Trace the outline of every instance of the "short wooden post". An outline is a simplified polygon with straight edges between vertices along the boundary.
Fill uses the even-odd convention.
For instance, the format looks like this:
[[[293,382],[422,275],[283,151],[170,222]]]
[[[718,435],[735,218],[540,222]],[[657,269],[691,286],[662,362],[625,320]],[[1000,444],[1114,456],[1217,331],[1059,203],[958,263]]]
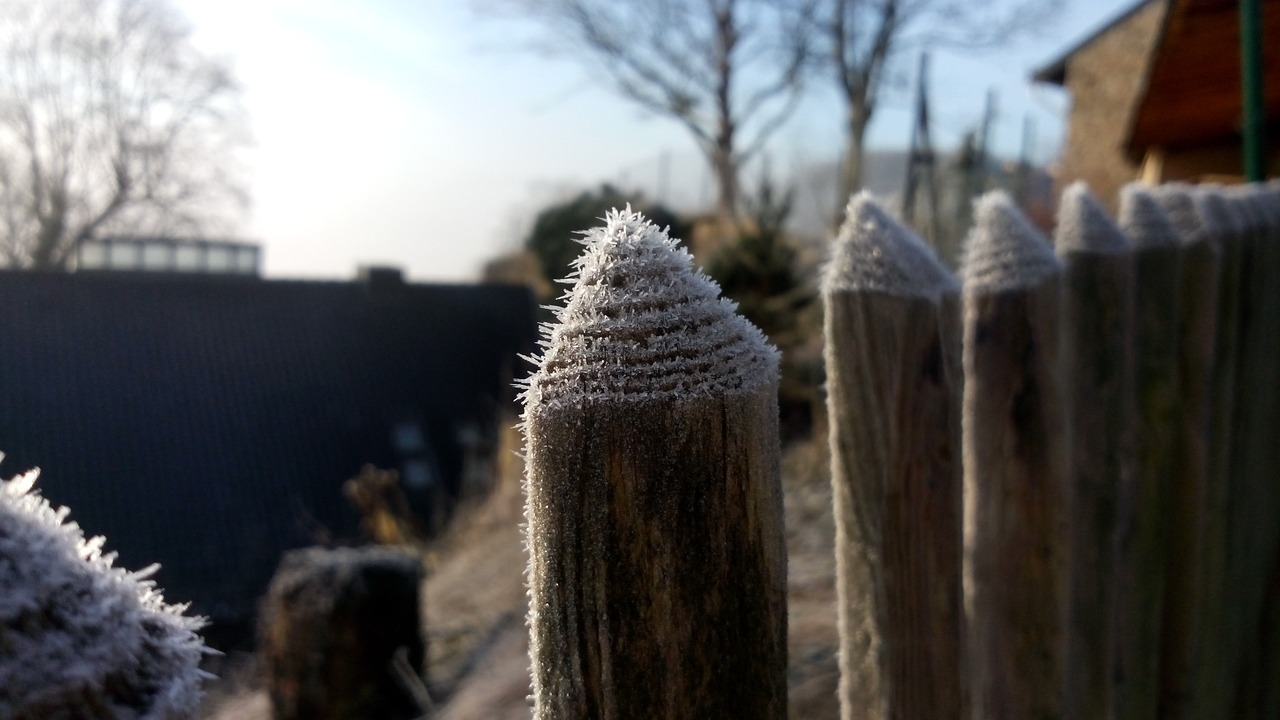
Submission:
[[[259,632],[259,659],[276,720],[336,720],[350,718],[411,719],[424,711],[395,669],[397,655],[403,654],[413,673],[421,673],[425,652],[421,623],[422,561],[415,552],[390,547],[376,546],[361,548],[305,548],[285,553],[262,604]]]
[[[1185,242],[1193,247],[1207,242],[1214,250],[1220,264],[1214,304],[1216,311],[1208,385],[1209,409],[1206,438],[1207,466],[1201,499],[1200,555],[1194,571],[1201,590],[1201,604],[1193,647],[1192,681],[1188,699],[1188,717],[1210,719],[1229,717],[1229,682],[1226,665],[1226,585],[1227,507],[1235,381],[1240,261],[1239,245],[1225,236],[1229,230],[1211,222],[1192,188],[1169,184],[1158,189],[1157,196]],[[1197,263],[1189,259],[1185,266],[1202,268],[1184,275],[1184,291],[1194,292],[1193,288],[1210,282],[1204,275],[1211,274],[1214,262],[1203,254]]]
[[[965,518],[974,717],[996,720],[1061,717],[1062,705],[1066,595],[1066,499],[1058,343],[1060,266],[1047,242],[1003,193],[990,193],[978,201],[975,210],[976,225],[968,240],[962,269],[964,346],[963,457],[965,480]]]
[[[1125,514],[1133,518],[1130,546],[1137,552],[1123,553],[1121,562],[1134,568],[1126,575],[1137,580],[1145,566],[1149,573],[1159,572],[1161,579],[1157,633],[1142,621],[1151,611],[1143,607],[1156,599],[1125,591],[1115,625],[1117,642],[1115,662],[1119,681],[1114,705],[1116,717],[1170,717],[1176,706],[1168,699],[1184,696],[1190,652],[1190,629],[1199,587],[1186,569],[1198,547],[1199,503],[1203,475],[1189,472],[1178,459],[1193,451],[1181,445],[1178,437],[1204,436],[1203,422],[1189,430],[1180,430],[1187,399],[1180,394],[1180,281],[1182,250],[1178,232],[1152,194],[1138,184],[1130,184],[1121,193],[1120,226],[1134,243],[1137,429],[1136,443],[1137,467],[1133,491],[1125,501]],[[1145,562],[1159,562],[1158,571]]]
[[[1147,596],[1159,592],[1158,579],[1161,573],[1154,558],[1135,557],[1137,551],[1152,555],[1157,538],[1117,532],[1126,523],[1150,518],[1123,516],[1135,493],[1134,314],[1133,256],[1127,239],[1080,182],[1067,187],[1061,199],[1055,241],[1056,252],[1064,264],[1061,318],[1066,455],[1070,587],[1068,611],[1064,717],[1083,719],[1109,717],[1116,683],[1133,680],[1116,674],[1111,662],[1114,649],[1138,650],[1114,644],[1113,630],[1134,631],[1123,622],[1112,628],[1113,612],[1131,609],[1128,596],[1143,595],[1142,609],[1157,611],[1147,616],[1125,613],[1125,620],[1141,626],[1142,651],[1151,655],[1153,672],[1158,632],[1158,604]],[[1127,559],[1142,560],[1142,566],[1116,562],[1118,548]],[[1144,535],[1155,535],[1156,527],[1143,527]],[[1129,546],[1138,539],[1143,547]]]
[[[823,280],[828,398],[837,541],[842,719],[940,720],[965,718],[964,658],[962,653],[960,393],[956,303],[959,285],[920,238],[891,219],[867,194],[852,198]]]
[[[524,393],[532,671],[535,718],[782,718],[786,716],[786,577],[777,415],[777,351],[718,294],[718,288],[666,234],[629,209],[608,214],[605,227],[589,232],[573,288],[548,333],[545,352]]]

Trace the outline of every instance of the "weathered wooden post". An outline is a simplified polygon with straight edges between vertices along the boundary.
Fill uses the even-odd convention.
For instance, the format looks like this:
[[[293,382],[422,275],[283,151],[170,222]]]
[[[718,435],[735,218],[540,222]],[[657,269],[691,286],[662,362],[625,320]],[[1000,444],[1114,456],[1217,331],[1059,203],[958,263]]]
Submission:
[[[302,548],[284,554],[261,605],[258,639],[258,655],[275,720],[337,720],[351,718],[409,719],[418,717],[425,709],[395,667],[397,654],[402,654],[411,675],[421,674],[425,653],[421,622],[422,559],[416,552],[387,545],[358,548]]]
[[[1191,680],[1185,700],[1188,717],[1210,719],[1228,717],[1229,698],[1225,643],[1227,499],[1235,383],[1240,261],[1239,245],[1225,236],[1228,230],[1213,223],[1189,186],[1168,185],[1157,188],[1155,193],[1188,248],[1184,261],[1183,290],[1190,302],[1181,303],[1185,312],[1213,312],[1212,340],[1198,335],[1194,327],[1184,331],[1183,374],[1187,382],[1198,383],[1207,371],[1208,423],[1204,439],[1206,467],[1200,504],[1199,557],[1194,572],[1200,588],[1200,604],[1193,642]],[[1205,330],[1204,321],[1192,319],[1198,329]],[[1212,299],[1201,296],[1210,289],[1217,293]],[[1198,347],[1189,346],[1193,336]],[[1199,390],[1192,388],[1190,398]]]
[[[1066,494],[1062,437],[1062,394],[1058,374],[1060,264],[1046,241],[1003,193],[990,193],[979,200],[962,267],[964,348],[963,456],[965,479],[965,522],[970,643],[972,660],[974,717],[993,720],[1061,717],[1067,585]]]
[[[1275,556],[1280,508],[1277,504],[1277,446],[1280,442],[1280,423],[1274,383],[1280,346],[1280,296],[1274,288],[1280,248],[1268,234],[1268,210],[1253,186],[1230,198],[1220,191],[1205,192],[1204,201],[1209,211],[1234,220],[1241,255],[1238,353],[1231,458],[1231,486],[1228,500],[1228,597],[1229,664],[1235,686],[1234,717],[1249,718],[1244,707],[1251,685],[1279,682],[1280,678],[1252,679],[1262,660],[1256,653],[1268,586]]]
[[[1280,676],[1280,546],[1273,550],[1271,576],[1265,600],[1261,629],[1257,635],[1257,662],[1247,661],[1255,679],[1248,705],[1243,709],[1246,717],[1271,718],[1280,718],[1280,683],[1274,680]],[[1254,197],[1264,219],[1265,230],[1264,237],[1268,245],[1271,278],[1280,277],[1280,180],[1274,180],[1266,185],[1253,187]],[[1273,435],[1272,454],[1270,460],[1271,474],[1269,488],[1273,503],[1280,498],[1280,436],[1280,424],[1272,426]],[[1280,363],[1272,363],[1274,374],[1271,387],[1280,387]]]
[[[535,718],[782,718],[786,716],[786,577],[777,415],[777,351],[718,294],[718,288],[666,234],[629,209],[608,214],[605,227],[588,232],[573,288],[548,333],[545,352],[524,393],[532,670]]]
[[[902,720],[958,720],[967,717],[962,631],[962,493],[959,420],[960,389],[957,303],[958,283],[917,236],[891,219],[867,194],[852,198],[823,280],[829,418],[837,541],[842,719],[875,718]]]
[[[1141,556],[1158,553],[1158,527],[1151,527],[1151,513],[1122,515],[1133,508],[1135,488],[1134,317],[1133,258],[1129,242],[1080,182],[1067,187],[1061,199],[1055,241],[1056,252],[1064,265],[1061,315],[1066,457],[1066,485],[1069,513],[1069,592],[1064,717],[1086,719],[1110,717],[1116,691],[1132,680],[1113,671],[1113,651],[1138,649],[1115,644],[1113,632],[1135,632],[1127,623],[1138,623],[1154,671],[1159,627],[1159,559]],[[1130,607],[1126,595],[1143,595],[1142,609],[1156,611],[1148,616],[1124,613],[1124,621],[1113,627],[1113,613]],[[1128,559],[1143,561],[1140,567],[1117,561],[1117,549]],[[1135,533],[1118,532],[1132,522]]]
[[[1116,663],[1121,684],[1115,703],[1117,717],[1179,717],[1184,708],[1188,668],[1191,661],[1191,627],[1196,614],[1199,586],[1191,572],[1199,545],[1200,504],[1205,466],[1203,439],[1207,428],[1205,374],[1212,343],[1200,363],[1199,393],[1187,393],[1181,385],[1184,369],[1180,351],[1184,323],[1181,286],[1183,248],[1176,229],[1151,193],[1141,185],[1131,183],[1121,193],[1120,226],[1133,242],[1136,283],[1135,340],[1137,359],[1135,383],[1138,417],[1136,449],[1138,462],[1133,492],[1126,500],[1126,514],[1134,518],[1130,546],[1140,554],[1124,556],[1133,568],[1132,579],[1158,572],[1163,576],[1158,634],[1153,638],[1145,621],[1150,611],[1143,606],[1156,600],[1127,591],[1115,627],[1118,638]],[[1146,539],[1163,538],[1157,546],[1148,545]],[[1159,571],[1144,563],[1160,561]]]

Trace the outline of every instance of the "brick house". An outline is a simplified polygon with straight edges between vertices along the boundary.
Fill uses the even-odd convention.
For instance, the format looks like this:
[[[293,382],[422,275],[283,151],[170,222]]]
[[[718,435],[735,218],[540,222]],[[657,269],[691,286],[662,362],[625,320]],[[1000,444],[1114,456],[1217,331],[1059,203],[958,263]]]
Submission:
[[[1033,80],[1065,87],[1073,99],[1059,174],[1059,182],[1085,181],[1114,212],[1119,188],[1129,181],[1238,181],[1242,176],[1239,23],[1235,0],[1144,0],[1126,10],[1034,73]],[[1267,120],[1268,175],[1280,173],[1280,53],[1266,52],[1264,71]],[[1280,0],[1263,0],[1263,38],[1280,37]]]

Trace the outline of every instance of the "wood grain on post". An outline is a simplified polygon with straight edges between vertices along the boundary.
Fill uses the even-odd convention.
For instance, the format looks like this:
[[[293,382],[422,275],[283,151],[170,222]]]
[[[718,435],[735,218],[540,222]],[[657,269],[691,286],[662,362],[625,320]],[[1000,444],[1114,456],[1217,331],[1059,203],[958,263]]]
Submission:
[[[1155,539],[1117,532],[1123,521],[1139,519],[1122,516],[1135,491],[1134,314],[1133,256],[1128,241],[1080,182],[1067,187],[1060,202],[1054,247],[1064,266],[1061,317],[1062,380],[1064,397],[1069,554],[1069,587],[1064,717],[1086,719],[1109,717],[1117,682],[1130,680],[1113,669],[1114,630],[1129,631],[1128,623],[1138,623],[1153,669],[1158,635],[1158,577],[1163,575],[1156,559],[1139,556],[1154,554],[1154,547],[1127,547],[1140,538],[1146,546]],[[1128,600],[1142,594],[1141,609],[1157,611],[1150,617],[1141,616]],[[1142,564],[1117,563],[1117,549]],[[1124,621],[1112,628],[1113,614],[1123,610]]]
[[[1198,383],[1202,371],[1207,373],[1207,426],[1203,440],[1205,444],[1206,468],[1200,499],[1201,516],[1198,559],[1193,571],[1200,588],[1200,604],[1192,647],[1191,677],[1185,698],[1174,698],[1185,703],[1187,717],[1208,720],[1229,717],[1230,685],[1226,667],[1226,587],[1227,505],[1235,381],[1240,259],[1239,244],[1224,238],[1225,229],[1210,223],[1190,187],[1169,184],[1156,189],[1155,194],[1181,236],[1188,253],[1184,261],[1183,291],[1189,295],[1213,287],[1217,298],[1194,298],[1200,310],[1214,306],[1213,339],[1198,338],[1198,348],[1187,347],[1182,359],[1187,382]],[[1205,325],[1202,320],[1196,328],[1188,328],[1186,342]],[[1198,366],[1206,349],[1210,353],[1207,369]],[[1195,311],[1184,304],[1184,311]]]
[[[1060,266],[1047,242],[1003,193],[990,193],[978,201],[962,268],[964,347],[963,455],[965,486],[966,577],[974,716],[988,720],[1023,720],[1061,717],[1065,642],[1063,628],[1066,612],[1066,498],[1058,344]]]
[[[545,353],[525,392],[526,478],[534,713],[536,718],[783,718],[786,714],[786,576],[777,416],[777,353],[694,266],[691,257],[663,232],[629,210],[609,213],[605,227],[588,232],[575,283],[548,334]]]
[[[959,720],[965,716],[962,587],[961,481],[956,297],[959,285],[920,238],[892,220],[867,194],[852,199],[823,281],[828,399],[837,544],[842,719]]]
[[[1114,704],[1116,718],[1173,717],[1181,706],[1170,699],[1184,696],[1190,655],[1190,628],[1197,605],[1198,585],[1186,568],[1193,565],[1198,545],[1199,508],[1204,468],[1203,454],[1196,462],[1196,447],[1203,448],[1203,440],[1184,445],[1184,437],[1203,438],[1207,421],[1204,414],[1187,414],[1187,405],[1203,408],[1207,398],[1203,395],[1194,401],[1184,395],[1181,385],[1182,302],[1181,279],[1183,252],[1178,232],[1154,197],[1140,185],[1132,184],[1121,190],[1120,226],[1133,242],[1136,290],[1135,321],[1137,428],[1136,444],[1137,466],[1133,490],[1126,495],[1124,515],[1132,519],[1126,550],[1121,549],[1119,562],[1128,569],[1118,584],[1129,588],[1146,574],[1160,584],[1140,586],[1148,592],[1122,590],[1115,622],[1117,683]],[[1141,618],[1154,620],[1155,628]]]

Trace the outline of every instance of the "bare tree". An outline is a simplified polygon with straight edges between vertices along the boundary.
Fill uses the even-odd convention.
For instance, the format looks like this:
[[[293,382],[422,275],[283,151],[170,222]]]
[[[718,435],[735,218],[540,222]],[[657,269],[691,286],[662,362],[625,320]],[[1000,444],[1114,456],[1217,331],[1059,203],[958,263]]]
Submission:
[[[717,209],[724,218],[736,217],[739,197],[739,169],[761,148],[766,138],[784,122],[798,102],[809,51],[810,10],[816,0],[520,0],[507,1],[552,29],[571,51],[604,70],[615,89],[628,99],[653,112],[679,121],[693,136],[711,168],[717,183]]]
[[[0,252],[9,265],[36,268],[65,268],[79,240],[106,232],[205,234],[246,202],[235,172],[233,151],[247,140],[237,86],[226,63],[204,56],[189,41],[190,29],[166,0],[0,0],[0,223]]]
[[[1063,0],[1018,0],[1012,3],[977,3],[970,0],[823,0],[822,8],[816,14],[816,35],[826,41],[822,51],[845,106],[845,127],[846,143],[841,165],[839,207],[861,187],[865,133],[879,102],[890,64],[902,51],[929,46],[947,46],[973,49],[988,48],[1010,41],[1018,34],[1033,29],[1058,10]]]

